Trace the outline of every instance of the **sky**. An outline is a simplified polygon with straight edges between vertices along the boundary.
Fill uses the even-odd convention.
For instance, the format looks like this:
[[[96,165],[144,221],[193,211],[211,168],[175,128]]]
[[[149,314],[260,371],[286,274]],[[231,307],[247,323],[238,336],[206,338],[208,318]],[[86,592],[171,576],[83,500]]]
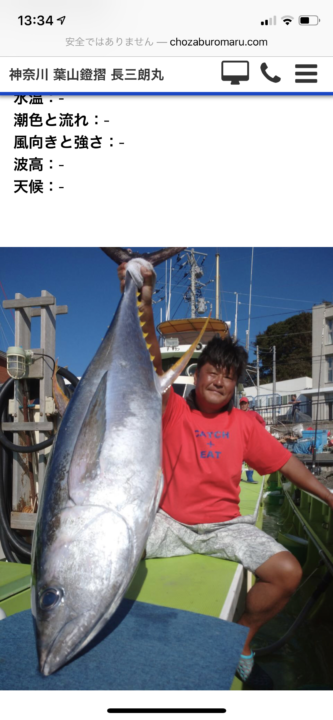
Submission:
[[[68,314],[56,316],[56,354],[60,365],[66,367],[77,376],[81,376],[93,357],[115,313],[120,297],[117,267],[98,247],[1,247],[0,252],[0,350],[6,352],[8,345],[14,345],[14,311],[2,309],[2,300],[15,298],[15,292],[30,297],[38,297],[44,289],[55,296],[57,305],[68,305]],[[326,300],[333,302],[333,249],[326,247],[260,247],[253,250],[252,296],[250,319],[250,361],[254,360],[253,347],[257,333],[264,331],[268,325],[285,319],[302,311],[311,311],[312,306]],[[220,256],[220,318],[231,322],[230,333],[234,332],[236,301],[235,293],[238,293],[238,340],[245,345],[249,316],[249,302],[252,248],[248,247],[194,247],[195,252],[207,254],[202,268],[205,274],[199,280],[209,285],[202,289],[210,310],[210,303],[215,317],[215,258],[217,251]],[[170,318],[190,317],[190,304],[183,301],[189,278],[184,276],[189,267],[178,268],[175,257],[173,261]],[[165,319],[165,300],[158,302],[159,298],[165,297],[165,264],[158,267],[154,310],[155,324]],[[40,319],[33,317],[31,347],[40,347]],[[136,252],[156,250],[160,248],[142,248],[131,245]],[[185,262],[187,254],[183,251],[180,263]],[[199,265],[204,256],[196,255]]]

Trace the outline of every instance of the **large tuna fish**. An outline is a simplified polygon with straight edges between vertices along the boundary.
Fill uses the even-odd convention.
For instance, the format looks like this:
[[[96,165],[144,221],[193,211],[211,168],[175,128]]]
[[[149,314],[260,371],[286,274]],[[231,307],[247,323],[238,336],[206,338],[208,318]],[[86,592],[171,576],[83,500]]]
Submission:
[[[158,507],[162,485],[161,458],[161,395],[186,365],[201,335],[177,365],[162,377],[157,376],[146,343],[138,311],[138,285],[142,279],[139,268],[145,261],[132,259],[127,266],[125,290],[112,323],[102,343],[80,382],[65,412],[49,461],[34,534],[32,558],[32,612],[34,617],[41,672],[45,675],[51,674],[69,660],[97,634],[117,608],[126,591],[141,557]],[[180,248],[171,248],[149,256],[155,265],[178,252]],[[134,257],[122,249],[106,249],[107,253],[119,263]]]

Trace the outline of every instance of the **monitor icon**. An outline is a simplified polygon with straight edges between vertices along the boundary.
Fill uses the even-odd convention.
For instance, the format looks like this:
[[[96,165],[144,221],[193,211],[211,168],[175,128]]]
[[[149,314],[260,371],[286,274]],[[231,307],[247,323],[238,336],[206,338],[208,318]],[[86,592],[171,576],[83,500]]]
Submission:
[[[226,81],[229,82],[233,85],[238,85],[242,81],[249,81],[249,61],[227,61],[222,61],[221,65],[222,67],[222,81]]]

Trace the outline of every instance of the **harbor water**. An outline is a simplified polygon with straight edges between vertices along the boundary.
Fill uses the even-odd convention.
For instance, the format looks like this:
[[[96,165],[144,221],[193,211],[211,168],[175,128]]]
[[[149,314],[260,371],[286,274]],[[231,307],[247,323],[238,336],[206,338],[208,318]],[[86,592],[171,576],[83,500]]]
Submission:
[[[273,653],[258,657],[257,662],[270,676],[273,680],[275,690],[333,690],[333,611],[331,623],[321,621],[320,612],[314,617],[309,614],[289,638],[286,643]],[[253,645],[254,649],[267,647],[284,636],[296,619],[318,584],[319,580],[319,573],[314,573],[312,577],[303,580],[299,588],[283,610],[263,627],[257,634]],[[279,516],[280,512],[278,507],[265,505],[264,513],[263,530],[277,539],[279,528]]]

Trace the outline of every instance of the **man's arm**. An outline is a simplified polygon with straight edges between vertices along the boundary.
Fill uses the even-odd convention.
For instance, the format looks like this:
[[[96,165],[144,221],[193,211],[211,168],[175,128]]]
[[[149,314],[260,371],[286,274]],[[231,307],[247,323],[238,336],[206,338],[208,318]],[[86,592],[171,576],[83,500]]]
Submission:
[[[298,487],[309,492],[318,497],[327,503],[332,510],[333,508],[333,494],[313,476],[307,468],[295,457],[293,455],[281,469],[281,472],[294,484]]]
[[[140,269],[144,280],[139,299],[139,312],[143,314],[139,317],[144,324],[143,330],[147,337],[145,338],[148,345],[150,345],[150,353],[154,360],[154,366],[158,375],[163,375],[162,360],[160,349],[155,330],[152,304],[153,284],[153,273],[142,266]],[[122,263],[118,268],[118,277],[120,281],[120,287],[122,293],[125,285],[126,263]],[[162,411],[165,411],[170,393],[170,389],[162,395]]]

